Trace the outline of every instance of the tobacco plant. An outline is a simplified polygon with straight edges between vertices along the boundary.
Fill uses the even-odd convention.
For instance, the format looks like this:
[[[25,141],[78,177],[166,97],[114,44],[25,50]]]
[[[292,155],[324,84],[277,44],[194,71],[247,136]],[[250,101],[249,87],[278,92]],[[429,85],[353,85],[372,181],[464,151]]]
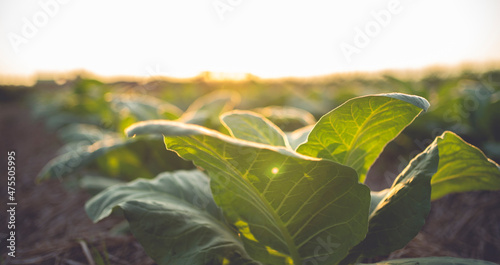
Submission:
[[[368,170],[389,142],[393,139],[423,111],[427,110],[429,103],[422,97],[393,93],[367,96],[351,99],[325,115],[314,125],[286,134],[277,126],[263,116],[252,111],[229,111],[219,117],[224,129],[219,131],[180,121],[155,120],[136,123],[126,130],[128,136],[142,139],[143,135],[162,135],[166,148],[177,153],[183,159],[192,161],[199,169],[165,172],[150,180],[140,179],[108,188],[86,203],[86,212],[96,223],[119,209],[128,221],[132,232],[148,253],[159,264],[296,264],[311,264],[326,265],[359,263],[365,258],[384,255],[403,247],[420,231],[430,210],[431,201],[451,193],[478,190],[500,190],[500,168],[477,148],[465,142],[453,132],[445,132],[413,159],[399,175],[389,189],[377,192],[371,191],[364,183]],[[490,264],[484,261],[440,257],[385,261],[379,264]]]

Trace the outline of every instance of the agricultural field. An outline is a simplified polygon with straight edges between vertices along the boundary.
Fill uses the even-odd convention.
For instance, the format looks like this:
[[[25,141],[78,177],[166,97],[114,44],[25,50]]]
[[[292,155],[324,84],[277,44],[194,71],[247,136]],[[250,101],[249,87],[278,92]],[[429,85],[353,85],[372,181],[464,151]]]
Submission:
[[[202,77],[188,80],[159,80],[146,83],[101,81],[83,76],[63,82],[44,80],[30,87],[0,86],[2,149],[14,185],[2,189],[17,202],[15,216],[15,240],[8,240],[13,229],[2,224],[0,240],[15,243],[0,250],[2,264],[296,264],[500,264],[500,86],[500,70],[464,71],[452,74],[426,73],[417,78],[387,74],[345,75],[318,78],[263,80],[251,77],[243,81],[209,81]],[[7,196],[2,196],[2,208],[8,205]]]

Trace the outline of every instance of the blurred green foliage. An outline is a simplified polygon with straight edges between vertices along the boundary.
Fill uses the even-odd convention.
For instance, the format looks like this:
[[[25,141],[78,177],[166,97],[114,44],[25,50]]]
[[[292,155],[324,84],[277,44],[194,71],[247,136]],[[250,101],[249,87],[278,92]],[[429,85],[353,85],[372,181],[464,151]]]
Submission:
[[[435,73],[416,78],[387,75],[349,76],[309,79],[261,80],[255,78],[244,81],[205,81],[201,78],[185,81],[155,81],[143,84],[132,82],[104,83],[96,80],[79,77],[62,85],[40,89],[36,85],[26,93],[35,118],[44,120],[47,127],[58,132],[65,145],[61,150],[61,155],[66,154],[66,159],[77,157],[74,152],[93,153],[92,145],[104,141],[116,141],[121,147],[104,152],[94,160],[79,164],[73,160],[68,161],[78,166],[73,169],[88,168],[89,173],[113,176],[127,180],[158,175],[164,167],[157,164],[164,159],[174,159],[179,168],[191,168],[186,163],[165,151],[155,149],[154,144],[142,146],[140,152],[134,152],[134,144],[124,137],[123,130],[131,124],[141,121],[156,119],[178,120],[203,126],[229,134],[218,118],[223,113],[234,109],[251,110],[261,114],[275,123],[288,135],[295,130],[314,123],[324,114],[351,98],[362,95],[392,92],[398,92],[422,96],[431,102],[430,110],[424,113],[391,144],[386,148],[388,152],[409,153],[416,150],[421,151],[437,136],[448,130],[454,131],[468,142],[478,147],[494,160],[500,161],[500,69],[479,73],[467,71],[453,75]],[[12,93],[13,89],[2,87],[0,91]],[[154,159],[145,158],[140,154],[150,154]],[[121,161],[127,165],[117,166],[115,161]]]

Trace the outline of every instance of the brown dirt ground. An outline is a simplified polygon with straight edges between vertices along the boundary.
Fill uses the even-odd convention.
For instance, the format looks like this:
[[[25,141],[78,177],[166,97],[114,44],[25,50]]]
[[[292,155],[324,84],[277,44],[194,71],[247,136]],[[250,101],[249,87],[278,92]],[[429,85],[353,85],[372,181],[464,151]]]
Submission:
[[[66,189],[60,181],[48,181],[35,185],[35,176],[48,161],[55,156],[57,149],[61,146],[54,134],[46,131],[42,122],[30,119],[29,107],[18,102],[2,103],[0,110],[0,121],[2,161],[6,161],[6,153],[10,150],[16,151],[17,171],[16,196],[18,204],[16,215],[16,258],[8,258],[4,244],[8,226],[4,217],[6,201],[5,184],[1,184],[2,190],[0,231],[2,264],[90,264],[85,253],[85,248],[96,249],[108,257],[110,264],[154,264],[134,238],[130,236],[119,236],[110,234],[109,230],[123,219],[116,217],[109,218],[97,224],[93,224],[84,212],[84,203],[90,196],[84,192]],[[500,192],[470,192],[469,193],[449,195],[433,203],[432,210],[422,231],[404,248],[394,252],[387,257],[380,257],[371,261],[389,258],[432,256],[449,256],[482,259],[500,263]]]
[[[17,165],[16,196],[18,204],[16,214],[16,258],[8,258],[4,244],[7,231],[6,220],[3,216],[6,197],[3,183],[1,200],[2,212],[1,238],[2,246],[0,252],[6,264],[90,264],[84,252],[85,246],[91,251],[95,249],[108,254],[110,264],[155,264],[147,255],[142,248],[132,236],[119,236],[111,235],[108,230],[123,220],[119,218],[109,218],[97,224],[93,224],[84,211],[84,203],[91,197],[84,192],[65,188],[62,183],[56,180],[46,181],[39,184],[35,184],[35,176],[48,161],[55,156],[60,144],[54,134],[46,131],[42,122],[32,120],[27,106],[16,103],[2,103],[0,115],[0,130],[2,134],[2,160],[6,161],[6,153],[10,150],[15,150]]]

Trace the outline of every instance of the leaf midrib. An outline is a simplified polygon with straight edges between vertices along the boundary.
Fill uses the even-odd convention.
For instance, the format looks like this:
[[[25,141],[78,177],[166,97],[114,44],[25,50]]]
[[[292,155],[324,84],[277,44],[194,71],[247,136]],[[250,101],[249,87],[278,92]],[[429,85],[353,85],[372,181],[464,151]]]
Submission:
[[[379,113],[380,113],[380,109],[385,107],[390,103],[394,101],[393,99],[390,99],[386,102],[375,109],[372,109],[371,102],[370,98],[368,101],[370,108],[371,112],[368,116],[357,129],[352,141],[350,142],[348,146],[348,150],[346,155],[344,158],[343,165],[348,165],[346,164],[353,152],[352,146],[353,147],[355,143],[357,143],[361,134],[362,130],[366,126],[367,122],[368,121],[375,115]],[[352,114],[352,109],[353,105],[351,105],[351,116],[354,121],[354,118]],[[361,168],[364,168],[364,164],[363,167]]]
[[[333,200],[326,204],[320,209],[313,214],[315,215],[311,215],[309,218],[301,228],[297,230],[293,236],[294,237],[298,235],[307,225],[313,219],[322,211],[326,208],[333,204],[339,200],[345,195],[353,189],[354,185],[351,185],[348,190],[345,191],[339,196]],[[336,178],[331,178],[333,179],[337,178],[335,177]]]
[[[258,199],[265,208],[268,213],[270,213],[276,226],[281,233],[287,247],[290,253],[290,255],[294,263],[300,264],[302,260],[293,240],[286,227],[282,221],[266,199],[259,193],[255,186],[250,183],[247,178],[242,178],[248,185],[251,189],[252,193],[254,193],[254,197]],[[204,141],[201,141],[195,137],[191,136],[186,136],[195,140],[206,148],[213,151],[213,153],[217,155],[220,161],[221,161],[232,170],[234,175],[238,176],[239,171],[231,164],[226,162],[226,160],[221,158],[218,152],[217,152],[209,146],[206,145]],[[268,180],[271,181],[271,179]]]
[[[254,127],[252,126],[253,124],[248,121],[250,120],[246,119],[243,119],[243,121],[249,125],[250,125],[251,128],[256,132],[263,138],[267,140],[269,144],[274,145],[274,142],[272,136],[271,135],[267,135],[262,132],[258,130]],[[271,126],[265,120],[261,119],[262,122],[266,124],[269,128],[270,130]],[[273,129],[275,129],[276,128],[271,128]],[[280,146],[282,145],[280,144],[279,144]],[[270,136],[271,136],[271,137],[267,137]]]

